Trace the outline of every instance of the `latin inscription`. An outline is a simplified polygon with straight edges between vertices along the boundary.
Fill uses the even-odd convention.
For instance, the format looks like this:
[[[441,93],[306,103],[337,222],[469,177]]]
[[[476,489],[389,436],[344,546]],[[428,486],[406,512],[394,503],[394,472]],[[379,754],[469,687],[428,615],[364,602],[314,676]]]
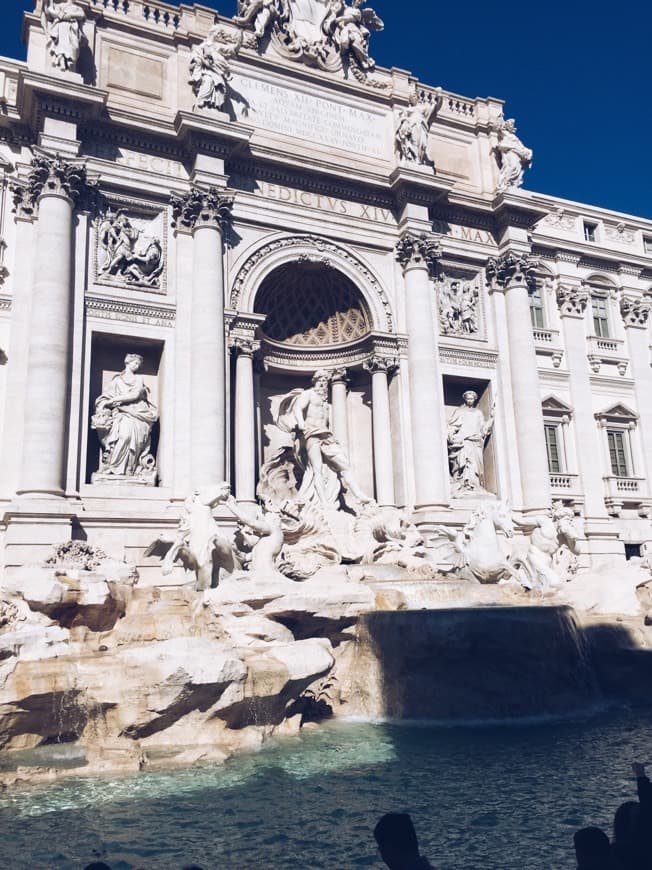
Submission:
[[[86,155],[106,160],[135,169],[147,171],[175,178],[187,178],[187,173],[179,162],[160,156],[143,152],[134,152],[106,142],[89,142],[84,145],[84,151]]]
[[[245,100],[233,99],[239,120],[271,131],[372,157],[383,157],[385,153],[385,122],[383,117],[371,112],[298,91],[293,91],[273,84],[234,73],[230,82],[232,89]]]
[[[361,219],[390,224],[394,224],[395,222],[391,209],[343,200],[339,198],[311,192],[276,184],[259,181],[255,189],[255,193],[265,198],[281,202],[292,203],[310,208]]]
[[[494,245],[494,241],[492,235],[488,231],[459,225],[449,224],[445,221],[439,220],[433,220],[433,230],[438,233],[466,241],[487,245]]]

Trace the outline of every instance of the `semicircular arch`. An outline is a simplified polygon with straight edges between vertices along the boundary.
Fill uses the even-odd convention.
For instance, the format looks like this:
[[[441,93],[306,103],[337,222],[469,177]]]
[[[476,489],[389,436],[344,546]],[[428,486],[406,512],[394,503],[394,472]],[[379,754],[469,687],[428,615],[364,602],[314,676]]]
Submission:
[[[256,296],[265,279],[280,266],[296,262],[324,264],[340,272],[350,280],[359,292],[370,315],[372,331],[394,332],[394,319],[389,299],[378,277],[366,262],[346,248],[326,238],[311,234],[269,237],[244,257],[238,268],[231,289],[229,302],[232,309],[242,313],[251,313],[255,311]]]

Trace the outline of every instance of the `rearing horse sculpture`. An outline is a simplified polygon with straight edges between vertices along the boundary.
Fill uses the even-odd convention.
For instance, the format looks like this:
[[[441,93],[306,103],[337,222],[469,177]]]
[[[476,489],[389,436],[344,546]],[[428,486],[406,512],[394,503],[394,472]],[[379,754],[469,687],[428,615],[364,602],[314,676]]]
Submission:
[[[441,526],[436,527],[436,532],[447,538],[455,554],[453,572],[467,580],[488,584],[496,583],[503,579],[516,578],[516,574],[500,545],[497,531],[501,531],[509,538],[513,537],[514,527],[509,501],[488,501],[481,504],[472,514],[470,519],[460,532]]]

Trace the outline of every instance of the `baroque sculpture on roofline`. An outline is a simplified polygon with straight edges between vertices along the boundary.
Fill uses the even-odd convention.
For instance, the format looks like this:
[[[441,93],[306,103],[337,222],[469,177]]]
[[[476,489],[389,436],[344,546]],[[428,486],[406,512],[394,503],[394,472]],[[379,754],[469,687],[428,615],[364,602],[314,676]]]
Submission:
[[[441,103],[441,89],[438,89],[438,97],[420,98],[416,92],[410,96],[409,105],[399,110],[396,127],[395,138],[397,152],[401,161],[421,165],[430,163],[427,152],[428,140],[431,122]]]
[[[229,41],[228,35],[224,29],[214,25],[210,30],[207,38],[192,50],[189,66],[190,81],[195,97],[194,109],[209,109],[222,111],[226,102],[231,74],[230,60],[237,55],[242,43],[242,35],[234,43]]]
[[[365,0],[351,0],[350,4],[342,0],[240,0],[234,22],[240,26],[253,28],[256,39],[261,43],[269,36],[274,36],[283,50],[293,57],[323,68],[332,68],[336,63],[351,71],[356,78],[363,79],[375,69],[375,63],[369,53],[370,32],[383,30],[384,25],[373,9],[365,5]]]
[[[130,353],[125,356],[125,369],[115,376],[95,402],[95,412],[91,419],[91,427],[97,432],[101,445],[101,455],[99,468],[92,476],[92,482],[124,482],[154,485],[156,481],[156,461],[150,452],[152,428],[158,419],[158,409],[149,399],[149,391],[142,376],[137,373],[143,362],[142,355]]]
[[[47,47],[54,65],[58,70],[75,72],[80,52],[80,48],[84,37],[82,28],[86,18],[85,10],[73,0],[45,0],[41,17],[43,27],[47,36]]]
[[[495,126],[498,141],[494,149],[499,168],[499,177],[497,187],[498,193],[522,187],[524,173],[532,164],[533,151],[523,144],[516,134],[516,128],[514,119],[506,120],[500,116]]]

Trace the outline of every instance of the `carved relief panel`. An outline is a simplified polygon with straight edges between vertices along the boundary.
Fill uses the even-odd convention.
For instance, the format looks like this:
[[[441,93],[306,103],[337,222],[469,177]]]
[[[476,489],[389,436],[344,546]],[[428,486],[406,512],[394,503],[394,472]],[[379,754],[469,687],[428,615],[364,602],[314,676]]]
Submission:
[[[452,336],[464,338],[485,339],[485,331],[482,300],[482,283],[480,273],[474,273],[458,269],[447,268],[441,274],[437,284],[439,327],[441,336]]]
[[[165,211],[111,204],[95,219],[93,249],[94,257],[93,272],[95,283],[105,285],[130,288],[159,293],[166,293],[166,274],[167,244]]]

